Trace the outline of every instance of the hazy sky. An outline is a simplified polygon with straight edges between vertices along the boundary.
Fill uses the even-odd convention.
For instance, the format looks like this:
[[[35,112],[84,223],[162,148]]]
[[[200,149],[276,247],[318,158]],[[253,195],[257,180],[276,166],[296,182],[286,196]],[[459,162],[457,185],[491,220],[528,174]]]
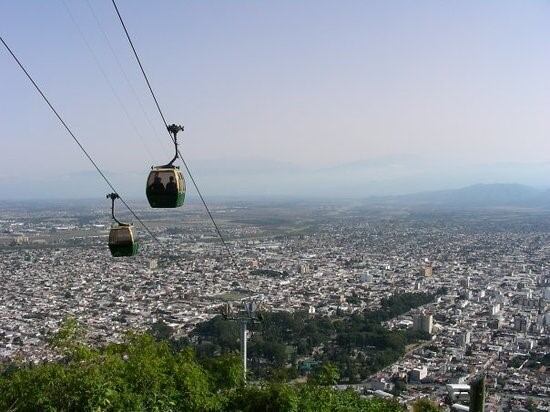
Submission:
[[[185,124],[183,152],[191,164],[206,159],[262,159],[288,162],[310,168],[321,168],[359,160],[418,155],[469,163],[538,162],[550,161],[550,1],[280,1],[119,1],[119,6],[169,121]],[[101,166],[114,173],[145,171],[152,163],[168,161],[173,153],[109,0],[0,1],[0,31]],[[92,169],[5,51],[0,48],[0,142],[1,146],[0,179],[18,179],[20,165],[33,165],[45,176]],[[94,18],[92,7],[118,58],[118,63]],[[75,24],[76,22],[96,57],[91,53]],[[115,89],[115,98],[102,70]]]

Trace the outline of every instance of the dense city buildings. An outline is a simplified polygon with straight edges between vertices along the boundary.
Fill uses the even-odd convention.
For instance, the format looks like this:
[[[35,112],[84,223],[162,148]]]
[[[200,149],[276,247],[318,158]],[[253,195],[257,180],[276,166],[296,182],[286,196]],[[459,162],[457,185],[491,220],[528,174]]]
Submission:
[[[223,303],[254,299],[271,311],[302,311],[319,316],[356,313],[378,308],[382,300],[399,293],[443,291],[434,301],[383,323],[390,330],[414,329],[429,335],[429,339],[409,346],[404,357],[359,383],[348,384],[370,396],[394,396],[407,404],[425,396],[459,410],[466,402],[470,383],[483,374],[487,380],[487,410],[523,410],[529,405],[550,411],[550,377],[548,373],[550,340],[550,231],[548,215],[533,211],[479,210],[475,211],[382,209],[365,205],[292,203],[269,204],[241,202],[215,205],[214,210],[229,241],[235,265],[218,240],[198,205],[187,205],[184,211],[164,213],[139,210],[160,240],[160,245],[141,232],[142,251],[134,258],[112,258],[106,245],[109,216],[103,209],[83,205],[52,205],[31,209],[26,205],[3,205],[0,223],[0,358],[36,361],[53,358],[46,341],[63,319],[72,315],[87,327],[90,341],[99,343],[118,340],[129,329],[147,329],[160,319],[173,328],[177,336],[185,336],[199,324],[217,315]],[[396,392],[398,382],[406,383],[404,389]]]

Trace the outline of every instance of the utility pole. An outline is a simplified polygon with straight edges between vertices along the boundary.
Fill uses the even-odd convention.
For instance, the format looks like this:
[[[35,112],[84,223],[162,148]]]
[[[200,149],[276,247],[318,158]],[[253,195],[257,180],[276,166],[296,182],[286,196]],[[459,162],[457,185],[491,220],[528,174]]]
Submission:
[[[236,312],[231,304],[225,304],[221,310],[222,316],[227,320],[238,321],[240,325],[240,348],[243,372],[243,377],[245,384],[247,379],[247,350],[248,328],[248,322],[255,323],[262,321],[262,317],[258,310],[258,306],[256,302],[244,302],[241,310]]]
[[[244,378],[246,384],[247,368],[247,325],[248,319],[244,318],[241,318],[240,321],[241,353],[242,363]]]

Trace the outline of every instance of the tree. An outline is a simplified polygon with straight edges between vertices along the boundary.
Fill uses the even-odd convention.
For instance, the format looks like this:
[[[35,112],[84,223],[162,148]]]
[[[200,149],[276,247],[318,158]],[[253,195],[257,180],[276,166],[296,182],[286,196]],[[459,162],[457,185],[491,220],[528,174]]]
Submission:
[[[230,354],[227,354],[216,357],[212,357],[204,359],[201,362],[209,374],[212,383],[214,387],[222,389],[227,389],[241,387],[245,384],[241,360],[239,356]]]
[[[325,362],[321,367],[315,374],[313,377],[313,382],[318,385],[327,386],[333,385],[337,384],[340,379],[340,373],[338,369],[335,365],[330,362]]]
[[[99,347],[90,346],[84,340],[85,332],[73,318],[63,324],[58,333],[50,339],[52,344],[64,357],[57,362],[48,362],[36,365],[26,364],[12,365],[0,374],[0,410],[35,411],[122,411],[253,412],[257,411],[276,412],[360,412],[404,412],[399,404],[382,400],[363,400],[355,391],[337,391],[327,386],[320,386],[313,384],[291,385],[269,381],[256,385],[244,386],[239,358],[233,354],[197,359],[194,349],[188,346],[176,350],[170,341],[159,340],[147,333],[128,333],[121,343],[112,343]],[[327,361],[318,372],[318,383],[330,386],[339,380],[338,368]]]
[[[74,317],[67,317],[62,322],[58,331],[54,335],[49,338],[49,345],[66,358],[76,360],[90,358],[93,354],[93,349],[86,345],[84,340],[85,334],[85,330]]]
[[[407,389],[407,385],[403,380],[399,379],[394,382],[394,388],[392,392],[395,396],[398,396]]]
[[[82,343],[84,332],[77,320],[73,317],[66,317],[62,322],[58,331],[50,338],[49,342],[52,347],[63,350],[76,346],[80,345]]]
[[[167,340],[171,338],[174,332],[173,328],[167,324],[161,319],[151,325],[151,334],[158,340]]]
[[[129,334],[121,344],[110,344],[102,348],[92,348],[90,358],[76,361],[71,359],[58,363],[53,362],[34,366],[21,366],[7,374],[0,375],[0,410],[34,411],[38,410],[131,411],[248,412],[264,411],[269,412],[330,412],[334,411],[359,412],[404,412],[399,404],[382,400],[365,400],[353,391],[337,391],[330,388],[313,385],[291,385],[280,383],[266,382],[260,385],[243,386],[239,378],[232,380],[231,375],[241,376],[235,357],[223,356],[204,366],[197,361],[191,347],[175,353],[166,342],[159,342],[148,334]]]
[[[441,408],[433,401],[427,398],[423,398],[414,402],[412,407],[412,411],[415,412],[437,412],[441,411]]]

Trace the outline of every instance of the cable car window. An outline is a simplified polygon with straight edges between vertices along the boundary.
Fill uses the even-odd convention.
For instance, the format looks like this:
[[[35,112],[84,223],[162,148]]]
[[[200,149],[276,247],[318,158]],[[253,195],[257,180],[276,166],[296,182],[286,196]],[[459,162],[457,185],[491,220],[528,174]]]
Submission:
[[[174,174],[173,176],[170,176],[168,181],[165,186],[166,193],[170,194],[177,193],[178,191],[178,186],[176,178],[174,177],[178,176]]]
[[[178,192],[178,187],[176,179],[176,175],[174,171],[171,170],[167,171],[158,171],[151,173],[148,180],[147,185],[152,194],[174,193]]]
[[[146,185],[146,196],[151,207],[156,208],[169,208],[178,207],[183,204],[185,195],[185,184],[180,171],[176,168],[154,168],[149,174]]]

